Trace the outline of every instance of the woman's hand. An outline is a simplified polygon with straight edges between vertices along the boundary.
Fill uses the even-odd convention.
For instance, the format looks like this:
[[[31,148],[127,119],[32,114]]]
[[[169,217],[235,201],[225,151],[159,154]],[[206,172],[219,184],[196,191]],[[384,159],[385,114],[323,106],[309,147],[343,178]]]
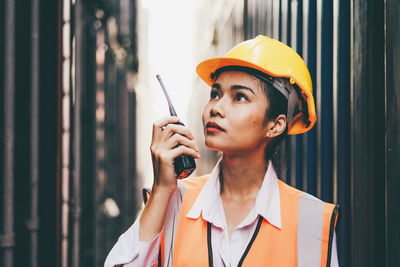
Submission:
[[[185,127],[175,123],[179,122],[179,118],[175,117],[166,117],[154,123],[153,128],[152,143],[150,148],[152,156],[153,168],[154,175],[153,194],[155,193],[162,192],[167,194],[171,194],[176,190],[177,182],[174,166],[174,159],[180,155],[184,154],[192,156],[195,158],[199,158],[198,148],[196,146],[193,141],[195,136]]]
[[[177,187],[177,180],[174,167],[174,159],[178,156],[184,154],[199,158],[200,156],[197,148],[193,142],[194,136],[186,127],[174,123],[180,122],[178,117],[167,117],[158,121],[153,124],[153,131],[151,148],[154,176],[154,182],[151,196],[140,217],[139,238],[140,241],[151,241],[161,230],[164,224],[165,215],[169,204],[170,199]]]

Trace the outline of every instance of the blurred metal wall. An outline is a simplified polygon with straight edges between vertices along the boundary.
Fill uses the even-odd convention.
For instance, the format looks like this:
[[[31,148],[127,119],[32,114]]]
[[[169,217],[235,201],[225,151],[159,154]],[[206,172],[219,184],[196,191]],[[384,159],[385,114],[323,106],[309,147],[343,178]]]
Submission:
[[[284,148],[290,155],[287,159],[286,174],[283,178],[287,182],[320,198],[340,205],[340,214],[337,226],[337,235],[340,266],[398,266],[400,247],[398,207],[399,199],[395,191],[400,189],[398,181],[399,169],[393,161],[399,150],[398,127],[400,123],[398,119],[398,84],[399,74],[393,72],[399,67],[395,58],[400,48],[398,40],[399,30],[394,28],[399,19],[393,14],[399,14],[399,4],[395,1],[356,0],[352,1],[330,0],[273,0],[269,1],[247,0],[245,4],[244,21],[245,39],[254,37],[258,34],[264,34],[280,40],[292,47],[302,56],[308,65],[313,82],[318,118],[315,127],[308,133],[294,137],[288,137]]]
[[[103,1],[72,1],[64,0],[63,4],[62,39],[63,62],[62,79],[72,79],[63,84],[62,109],[63,124],[60,151],[63,169],[61,177],[62,204],[63,209],[60,215],[61,243],[59,262],[60,266],[101,266],[116,239],[121,233],[121,229],[126,229],[135,218],[137,210],[135,151],[136,98],[134,88],[134,82],[138,64],[136,52],[136,2],[125,0]]]
[[[101,266],[109,250],[123,229],[127,228],[134,219],[138,208],[136,199],[135,146],[136,101],[134,83],[137,70],[136,27],[136,2],[131,0],[77,1],[4,0],[0,2],[0,194],[0,266]]]
[[[57,148],[58,70],[57,66],[58,46],[58,1],[45,2],[35,0],[29,1],[7,0],[0,2],[0,140],[0,223],[1,227],[0,238],[0,266],[53,266],[56,260],[57,210]]]
[[[286,174],[282,179],[294,186],[318,197],[325,201],[337,203],[341,206],[337,233],[338,237],[338,246],[341,266],[349,262],[350,242],[349,236],[350,230],[350,210],[351,206],[350,195],[350,165],[351,152],[350,141],[350,123],[351,119],[350,106],[351,91],[350,74],[350,27],[350,1],[323,1],[303,0],[295,1],[277,0],[264,3],[248,0],[247,5],[247,26],[245,34],[248,38],[262,33],[280,40],[295,49],[303,58],[308,66],[313,83],[317,114],[317,122],[313,129],[305,134],[287,137],[284,150],[289,154],[286,160]]]

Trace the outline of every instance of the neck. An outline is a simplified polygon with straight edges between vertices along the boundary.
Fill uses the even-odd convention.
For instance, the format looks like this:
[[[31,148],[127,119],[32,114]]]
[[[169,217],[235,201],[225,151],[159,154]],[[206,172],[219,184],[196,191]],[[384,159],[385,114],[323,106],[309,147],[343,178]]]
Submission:
[[[221,196],[231,198],[255,198],[262,184],[267,168],[267,164],[265,160],[264,151],[262,150],[257,152],[253,151],[252,153],[224,153],[222,160],[221,173]]]

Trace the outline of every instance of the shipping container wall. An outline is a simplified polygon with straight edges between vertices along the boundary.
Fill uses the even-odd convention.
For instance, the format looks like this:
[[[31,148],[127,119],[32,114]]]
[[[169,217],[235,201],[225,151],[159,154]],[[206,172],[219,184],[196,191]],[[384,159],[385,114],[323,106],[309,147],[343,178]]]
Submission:
[[[340,214],[337,232],[338,247],[341,266],[348,262],[350,216],[349,218],[350,197],[350,115],[350,3],[346,1],[280,0],[274,1],[254,1],[248,0],[245,15],[245,34],[247,39],[260,34],[264,34],[280,40],[295,49],[299,55],[303,57],[309,69],[313,84],[313,94],[316,105],[317,121],[313,129],[305,134],[287,137],[283,150],[287,151],[286,170],[282,178],[286,182],[323,200],[340,205]]]
[[[288,137],[282,149],[288,152],[283,180],[326,201],[340,205],[339,217],[336,231],[340,266],[386,266],[386,245],[392,242],[385,225],[391,218],[385,217],[386,185],[387,181],[396,179],[392,174],[386,177],[385,162],[385,120],[391,119],[385,113],[386,94],[385,89],[385,6],[383,1],[297,0],[273,0],[269,1],[247,0],[245,4],[244,17],[244,33],[246,39],[262,34],[278,39],[290,46],[305,60],[312,78],[317,114],[317,123],[311,131],[301,135]]]
[[[133,82],[137,68],[136,41],[136,2],[129,0],[101,1],[89,0],[28,1],[15,0],[0,1],[0,182],[0,266],[101,266],[119,234],[130,225],[138,210],[137,204],[135,162],[135,109],[136,101]]]

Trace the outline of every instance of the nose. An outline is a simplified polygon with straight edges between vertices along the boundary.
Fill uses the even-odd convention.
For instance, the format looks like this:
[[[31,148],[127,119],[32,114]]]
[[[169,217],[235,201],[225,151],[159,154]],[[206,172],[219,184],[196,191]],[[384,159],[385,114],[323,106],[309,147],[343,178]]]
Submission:
[[[211,107],[210,111],[210,115],[212,116],[216,116],[225,117],[224,96],[221,99],[214,101]]]

